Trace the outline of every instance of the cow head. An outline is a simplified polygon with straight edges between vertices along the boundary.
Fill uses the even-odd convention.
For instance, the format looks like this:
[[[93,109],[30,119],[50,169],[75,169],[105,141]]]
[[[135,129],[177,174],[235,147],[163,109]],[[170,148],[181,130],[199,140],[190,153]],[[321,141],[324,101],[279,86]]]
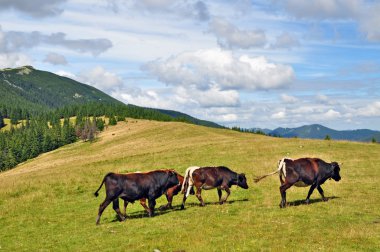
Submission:
[[[245,189],[248,189],[247,181],[244,173],[240,173],[242,174],[238,174],[238,179],[237,177],[238,183],[237,185]]]
[[[180,184],[180,183],[178,179],[177,174],[175,171],[169,170],[168,173],[168,188]]]
[[[331,178],[335,180],[335,181],[339,181],[341,178],[340,173],[339,175],[340,169],[339,164],[337,162],[333,162],[332,161],[331,166],[333,170]]]

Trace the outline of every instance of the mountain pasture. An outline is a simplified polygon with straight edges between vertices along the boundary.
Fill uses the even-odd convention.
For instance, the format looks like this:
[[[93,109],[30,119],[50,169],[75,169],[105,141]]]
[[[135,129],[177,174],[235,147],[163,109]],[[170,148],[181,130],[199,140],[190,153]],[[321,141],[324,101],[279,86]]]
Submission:
[[[311,248],[323,250],[356,251],[361,250],[374,251],[380,247],[380,193],[379,184],[380,144],[333,141],[275,138],[223,129],[217,129],[176,122],[163,122],[129,119],[105,130],[95,142],[76,142],[40,156],[19,165],[15,169],[0,173],[0,250],[9,251],[15,250],[82,251],[107,250],[138,251],[222,251],[289,250],[307,250]],[[206,207],[199,207],[199,202],[194,195],[187,198],[185,211],[179,210],[183,194],[178,194],[173,201],[174,209],[161,212],[157,210],[155,217],[149,219],[138,202],[128,205],[126,222],[118,222],[111,205],[104,211],[99,227],[95,225],[99,205],[105,198],[104,188],[99,192],[100,196],[96,198],[93,194],[100,184],[105,174],[111,171],[119,173],[168,168],[177,170],[183,175],[187,167],[194,166],[211,166],[224,165],[239,173],[245,172],[250,188],[246,190],[233,186],[227,204],[219,205],[216,190],[203,191],[202,196],[206,203]],[[280,197],[278,176],[269,177],[257,184],[253,182],[254,177],[275,171],[278,160],[285,156],[294,158],[305,157],[319,157],[328,162],[334,161],[341,162],[341,182],[329,180],[322,186],[329,201],[323,202],[317,191],[312,194],[310,206],[303,203],[309,188],[292,188],[287,191],[288,208],[279,209]],[[157,207],[167,203],[163,195],[157,202]]]

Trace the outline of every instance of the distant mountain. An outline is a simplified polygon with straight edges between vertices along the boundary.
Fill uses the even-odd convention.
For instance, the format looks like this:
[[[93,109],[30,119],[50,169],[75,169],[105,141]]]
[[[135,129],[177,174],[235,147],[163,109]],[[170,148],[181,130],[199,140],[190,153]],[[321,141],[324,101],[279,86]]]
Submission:
[[[275,136],[279,136],[288,138],[297,137],[301,138],[318,139],[324,139],[328,135],[331,139],[338,140],[364,141],[371,141],[374,137],[378,143],[380,140],[380,131],[368,130],[369,129],[346,130],[340,131],[331,129],[321,125],[317,124],[307,125],[295,128],[283,128],[279,127],[267,133],[267,134]]]
[[[177,121],[183,121],[210,127],[220,128],[223,127],[215,123],[195,118],[181,112],[142,107],[130,104],[127,105],[115,99],[101,91],[93,87],[68,78],[57,75],[53,73],[36,69],[31,66],[23,66],[25,67],[0,69],[0,112],[4,116],[12,116],[18,119],[24,119],[27,114],[38,114],[48,111],[69,106],[81,105],[92,103],[105,103],[117,107],[122,106],[126,106],[131,115],[135,115],[139,118],[151,119],[158,118],[165,120],[173,118]]]

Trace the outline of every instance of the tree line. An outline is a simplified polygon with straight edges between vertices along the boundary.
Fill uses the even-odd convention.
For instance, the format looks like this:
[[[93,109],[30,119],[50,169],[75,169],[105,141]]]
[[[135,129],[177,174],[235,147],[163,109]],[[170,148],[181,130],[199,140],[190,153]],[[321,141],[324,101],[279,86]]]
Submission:
[[[20,163],[37,156],[42,153],[56,149],[64,145],[72,143],[80,139],[84,141],[93,141],[98,133],[103,130],[106,125],[103,116],[109,118],[109,125],[115,125],[119,121],[124,121],[126,117],[138,119],[145,119],[161,121],[176,121],[189,122],[183,118],[174,118],[159,112],[153,109],[137,107],[138,106],[99,102],[89,102],[91,103],[71,105],[52,110],[43,110],[38,113],[33,112],[31,113],[27,110],[16,107],[0,106],[0,128],[5,126],[3,118],[7,118],[11,119],[11,126],[9,131],[0,132],[0,171],[11,169]],[[21,126],[15,126],[22,120]],[[75,116],[75,120],[69,121]]]

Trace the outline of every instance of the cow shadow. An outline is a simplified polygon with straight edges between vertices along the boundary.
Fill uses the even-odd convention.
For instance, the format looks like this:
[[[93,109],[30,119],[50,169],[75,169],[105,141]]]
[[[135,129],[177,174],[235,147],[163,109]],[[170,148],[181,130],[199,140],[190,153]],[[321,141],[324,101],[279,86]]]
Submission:
[[[287,206],[293,206],[308,205],[305,202],[304,198],[303,200],[296,200],[291,202],[287,202]],[[309,204],[310,206],[310,204],[314,204],[323,202],[327,202],[322,199],[323,198],[319,198],[315,199],[310,199]],[[327,201],[333,200],[341,197],[333,196],[332,196],[330,197],[326,197]]]
[[[224,202],[222,205],[234,204],[235,203],[242,202],[246,202],[250,200],[246,198],[245,199],[241,199],[228,201]],[[200,207],[200,203],[188,203],[184,206],[186,207],[185,210],[188,207]],[[205,202],[205,206],[210,205],[220,205],[219,201],[215,202]],[[177,207],[180,209],[180,206]]]
[[[150,218],[148,214],[145,210],[137,211],[129,213],[128,214],[128,209],[127,211],[126,220],[131,219],[135,219]],[[155,209],[154,217],[167,214],[174,211],[180,211],[181,209],[180,210],[181,205],[177,205],[179,206],[174,206],[171,208],[167,208],[163,209],[158,207],[156,208]],[[113,218],[112,222],[119,222],[119,219],[117,215],[115,215],[114,220]]]

